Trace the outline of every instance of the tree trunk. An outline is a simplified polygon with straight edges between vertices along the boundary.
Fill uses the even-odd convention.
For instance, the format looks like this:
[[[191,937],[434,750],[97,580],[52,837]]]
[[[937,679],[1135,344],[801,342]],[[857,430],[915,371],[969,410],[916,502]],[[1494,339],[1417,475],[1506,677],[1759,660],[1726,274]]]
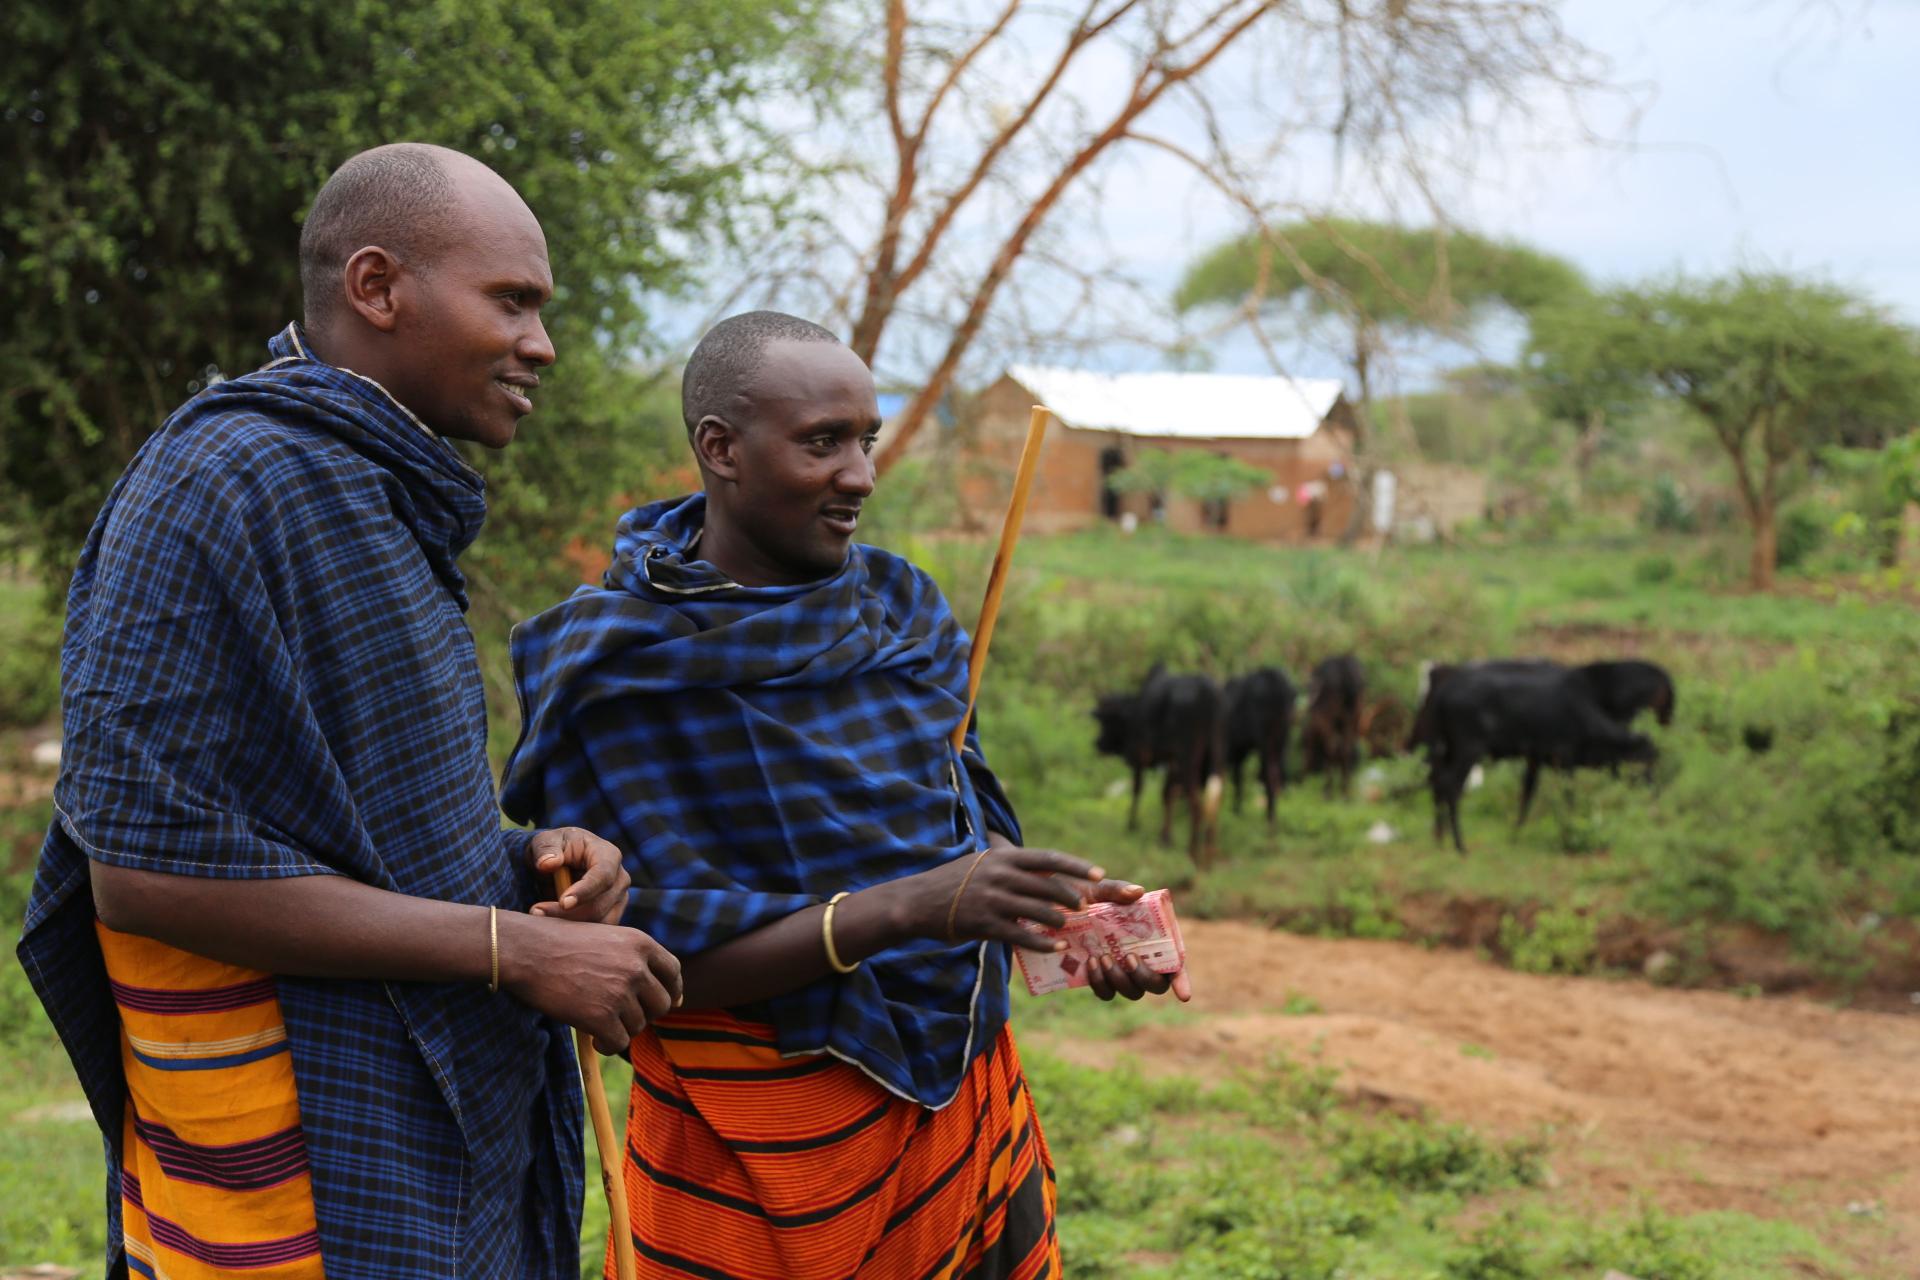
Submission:
[[[1772,503],[1765,503],[1749,514],[1754,529],[1750,565],[1750,584],[1756,591],[1770,591],[1773,586],[1777,561],[1777,542],[1776,513]]]
[[[1353,488],[1354,499],[1347,524],[1339,540],[1341,546],[1351,546],[1368,533],[1372,509],[1370,488],[1373,469],[1361,461],[1370,450],[1373,431],[1371,416],[1371,345],[1364,331],[1356,340],[1353,363],[1358,385],[1358,399],[1352,408],[1355,426],[1353,455],[1346,479]]]

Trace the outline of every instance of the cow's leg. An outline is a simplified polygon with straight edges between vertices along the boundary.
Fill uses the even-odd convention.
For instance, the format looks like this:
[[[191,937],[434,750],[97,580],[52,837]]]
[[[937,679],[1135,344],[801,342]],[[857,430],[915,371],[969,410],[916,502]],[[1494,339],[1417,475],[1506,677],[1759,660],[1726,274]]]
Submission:
[[[1161,845],[1171,845],[1171,824],[1175,790],[1178,785],[1179,764],[1170,762],[1167,766],[1162,795],[1162,813],[1163,819],[1160,834]]]
[[[1205,811],[1201,785],[1197,785],[1194,776],[1189,772],[1183,787],[1189,809],[1190,824],[1189,859],[1198,868],[1205,869],[1209,863]]]
[[[1232,761],[1230,770],[1234,799],[1234,811],[1237,815],[1243,812],[1243,780],[1245,757],[1243,756]]]
[[[1537,756],[1529,755],[1526,760],[1522,783],[1520,807],[1515,829],[1525,825],[1536,789],[1541,769],[1541,761]]]
[[[1279,751],[1262,753],[1262,772],[1266,798],[1266,817],[1267,827],[1270,832],[1275,828],[1277,796],[1284,784],[1284,764]]]
[[[1476,750],[1443,750],[1436,753],[1431,775],[1433,779],[1436,807],[1436,838],[1439,838],[1439,825],[1443,813],[1450,828],[1450,832],[1457,851],[1464,856],[1466,852],[1460,826],[1460,807],[1466,783],[1479,754]]]
[[[1132,789],[1127,830],[1131,833],[1138,830],[1138,812],[1144,776],[1144,769],[1136,763],[1132,769]]]

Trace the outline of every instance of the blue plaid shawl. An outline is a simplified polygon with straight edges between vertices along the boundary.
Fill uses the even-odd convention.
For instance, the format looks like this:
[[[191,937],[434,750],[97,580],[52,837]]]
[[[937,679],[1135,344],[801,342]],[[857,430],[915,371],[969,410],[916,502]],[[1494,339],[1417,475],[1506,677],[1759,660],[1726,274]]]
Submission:
[[[118,1024],[93,931],[86,859],[168,873],[251,879],[334,873],[410,895],[519,909],[531,903],[524,833],[502,833],[486,752],[483,695],[456,557],[478,533],[485,513],[482,479],[376,384],[307,356],[293,325],[271,341],[272,364],[208,390],[178,410],[131,462],[94,524],[72,582],[62,659],[64,743],[55,822],[44,844],[19,954],[74,1062],[107,1141],[111,1266],[118,1266],[119,1149],[124,1094]],[[579,1097],[569,1036],[521,1005],[479,986],[280,978],[277,983],[295,1069],[326,1272],[332,1278],[576,1276],[581,1185]]]
[[[856,545],[838,574],[800,586],[741,588],[692,553],[706,515],[704,494],[645,505],[622,519],[603,588],[587,588],[517,628],[512,645],[524,722],[501,797],[513,819],[586,826],[622,843],[634,884],[626,920],[680,954],[695,954],[831,897],[928,868],[982,847],[984,828],[1019,839],[1017,820],[972,737],[957,761],[949,737],[964,710],[968,641],[929,575],[877,548]],[[973,1056],[989,1045],[1008,1015],[1006,947],[922,941],[881,953],[845,977],[831,976],[766,1003],[786,1055],[826,1051],[857,1065],[896,1094],[933,1108],[950,1102]]]

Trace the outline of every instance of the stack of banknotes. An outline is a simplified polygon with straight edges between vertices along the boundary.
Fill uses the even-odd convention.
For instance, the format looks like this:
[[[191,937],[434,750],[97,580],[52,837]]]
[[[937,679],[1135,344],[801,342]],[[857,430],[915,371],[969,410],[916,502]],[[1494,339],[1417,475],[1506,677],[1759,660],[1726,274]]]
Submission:
[[[1092,958],[1101,954],[1117,962],[1130,955],[1147,971],[1162,974],[1176,973],[1185,966],[1185,949],[1168,890],[1152,890],[1131,904],[1099,903],[1067,914],[1065,922],[1057,928],[1034,925],[1035,930],[1045,936],[1067,941],[1067,948],[1049,953],[1016,948],[1016,954],[1030,994],[1037,995],[1089,985],[1088,974]]]

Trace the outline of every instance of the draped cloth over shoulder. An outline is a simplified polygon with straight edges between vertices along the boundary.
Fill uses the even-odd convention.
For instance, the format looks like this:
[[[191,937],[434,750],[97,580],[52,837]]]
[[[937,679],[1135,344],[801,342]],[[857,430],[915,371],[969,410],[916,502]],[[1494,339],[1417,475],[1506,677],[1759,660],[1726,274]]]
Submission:
[[[980,848],[987,828],[1019,840],[1016,817],[973,740],[957,754],[947,741],[965,706],[967,639],[928,574],[877,548],[856,545],[838,574],[799,586],[742,587],[695,557],[706,498],[696,495],[639,508],[622,519],[607,579],[519,626],[512,646],[525,720],[502,797],[510,817],[587,826],[622,841],[634,883],[627,920],[678,953],[695,954],[833,896],[936,866]],[[932,1108],[952,1100],[970,1063],[1007,1021],[1007,958],[1004,946],[921,941],[880,953],[844,977],[832,976],[766,1002],[763,1013],[783,1054],[829,1053],[855,1065],[893,1093]]]
[[[119,1265],[120,1154],[127,1089],[119,1054],[121,1029],[92,921],[88,861],[179,875],[247,879],[336,874],[409,895],[520,910],[532,902],[524,833],[502,833],[485,749],[486,711],[457,557],[479,532],[486,509],[480,476],[375,383],[313,357],[294,325],[272,340],[268,366],[217,385],[180,409],[129,464],[94,525],[73,578],[62,657],[64,760],[19,954],[77,1067],[107,1143],[111,1265]],[[280,978],[275,982],[298,1092],[325,1272],[331,1278],[556,1276],[575,1268],[581,1195],[580,1110],[569,1037],[527,1008],[475,985]]]

